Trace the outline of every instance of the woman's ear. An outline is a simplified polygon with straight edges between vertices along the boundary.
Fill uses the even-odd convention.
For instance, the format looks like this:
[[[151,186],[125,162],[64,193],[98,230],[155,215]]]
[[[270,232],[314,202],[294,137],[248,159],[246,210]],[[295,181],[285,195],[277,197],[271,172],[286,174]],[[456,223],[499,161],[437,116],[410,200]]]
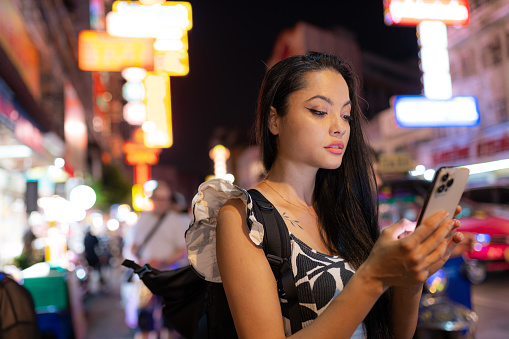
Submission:
[[[274,135],[278,135],[279,133],[279,116],[277,113],[276,109],[272,106],[271,105],[268,121],[268,125],[270,132]]]

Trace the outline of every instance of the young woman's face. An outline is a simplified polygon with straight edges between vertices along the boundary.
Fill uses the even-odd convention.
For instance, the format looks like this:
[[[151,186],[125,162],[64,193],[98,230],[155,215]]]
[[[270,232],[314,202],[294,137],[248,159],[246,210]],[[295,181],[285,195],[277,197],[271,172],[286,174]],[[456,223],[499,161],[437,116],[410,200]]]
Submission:
[[[289,95],[287,115],[275,117],[277,126],[271,126],[271,131],[278,136],[278,156],[291,161],[303,163],[316,168],[335,169],[341,165],[343,156],[347,146],[350,134],[351,104],[348,86],[342,75],[333,70],[313,71],[305,75],[305,87]]]

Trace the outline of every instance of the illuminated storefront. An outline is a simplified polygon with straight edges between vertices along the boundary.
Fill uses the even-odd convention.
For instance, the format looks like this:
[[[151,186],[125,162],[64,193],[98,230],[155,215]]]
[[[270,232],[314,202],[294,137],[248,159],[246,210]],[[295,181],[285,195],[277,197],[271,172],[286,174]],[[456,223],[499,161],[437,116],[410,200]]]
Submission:
[[[55,164],[55,159],[63,156],[64,146],[63,142],[53,133],[45,134],[32,122],[26,113],[16,101],[10,88],[0,79],[0,265],[11,262],[13,258],[21,253],[22,245],[22,236],[29,226],[33,226],[37,233],[37,224],[30,225],[32,221],[28,217],[31,212],[38,210],[37,199],[41,196],[55,195],[57,183],[67,180],[67,173]]]
[[[367,131],[368,137],[376,151],[386,155],[405,154],[414,160],[415,166],[420,165],[427,169],[436,169],[442,166],[468,166],[475,165],[475,170],[471,169],[471,177],[468,186],[509,185],[509,134],[509,122],[503,123],[482,128],[472,127],[469,132],[447,135],[454,132],[454,128],[445,129],[421,128],[416,129],[399,127],[396,122],[393,109],[386,109],[370,121]],[[398,171],[398,175],[406,175],[405,171]]]

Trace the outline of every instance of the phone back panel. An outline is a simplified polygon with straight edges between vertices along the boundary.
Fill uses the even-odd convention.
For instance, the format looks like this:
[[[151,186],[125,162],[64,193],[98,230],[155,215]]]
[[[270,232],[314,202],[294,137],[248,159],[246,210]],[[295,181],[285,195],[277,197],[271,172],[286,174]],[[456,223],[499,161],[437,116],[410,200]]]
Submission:
[[[432,184],[428,193],[420,216],[418,220],[418,225],[424,220],[430,217],[441,210],[446,210],[449,214],[448,219],[453,219],[456,207],[460,200],[469,177],[469,170],[465,168],[451,167],[442,167],[437,170]]]

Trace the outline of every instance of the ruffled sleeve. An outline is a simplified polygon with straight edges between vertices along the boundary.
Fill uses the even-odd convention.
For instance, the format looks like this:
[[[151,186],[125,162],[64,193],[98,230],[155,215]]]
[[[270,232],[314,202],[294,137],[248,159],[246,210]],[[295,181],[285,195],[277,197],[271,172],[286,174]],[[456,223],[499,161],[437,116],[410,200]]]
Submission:
[[[247,224],[249,229],[249,235],[252,242],[258,246],[262,247],[264,232],[263,225],[256,220],[252,207],[253,202],[247,191],[237,186],[226,180],[216,178],[205,182],[200,185],[197,193],[192,202],[193,208],[194,219],[191,223],[186,233],[186,244],[188,252],[188,258],[190,263],[197,272],[203,276],[205,280],[213,282],[221,282],[220,274],[217,266],[216,253],[216,226],[218,214],[221,207],[230,199],[239,198],[245,203],[246,207]]]

